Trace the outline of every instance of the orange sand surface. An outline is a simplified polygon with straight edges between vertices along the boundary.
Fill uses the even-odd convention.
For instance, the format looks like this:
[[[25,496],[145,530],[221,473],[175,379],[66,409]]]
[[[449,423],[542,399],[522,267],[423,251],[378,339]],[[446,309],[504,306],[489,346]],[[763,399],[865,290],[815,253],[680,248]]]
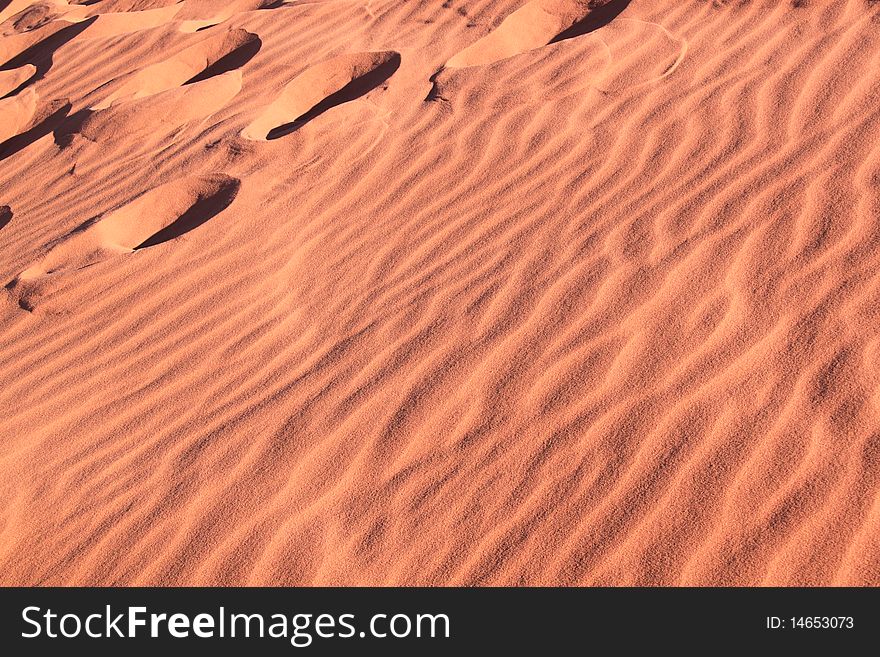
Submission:
[[[878,585],[880,573],[880,3],[868,0],[415,0],[99,0],[91,2],[0,0],[0,342],[0,584]]]

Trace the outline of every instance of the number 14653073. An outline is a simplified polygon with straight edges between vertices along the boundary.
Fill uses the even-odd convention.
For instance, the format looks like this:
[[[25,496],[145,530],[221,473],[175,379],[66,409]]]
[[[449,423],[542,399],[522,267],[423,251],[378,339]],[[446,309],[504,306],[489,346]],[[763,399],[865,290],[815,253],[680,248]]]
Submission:
[[[854,618],[850,616],[795,616],[784,618],[776,616],[768,616],[766,619],[766,625],[767,629],[850,629],[854,628]]]

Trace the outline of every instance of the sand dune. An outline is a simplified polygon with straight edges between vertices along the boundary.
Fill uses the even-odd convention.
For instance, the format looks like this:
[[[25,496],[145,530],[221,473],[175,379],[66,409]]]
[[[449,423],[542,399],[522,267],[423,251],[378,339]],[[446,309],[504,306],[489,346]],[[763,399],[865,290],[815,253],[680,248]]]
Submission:
[[[0,388],[0,584],[546,584],[709,585],[880,584],[880,134],[880,6],[862,0],[717,2],[658,0],[352,0],[265,2],[102,0],[88,5],[10,0],[0,10]]]

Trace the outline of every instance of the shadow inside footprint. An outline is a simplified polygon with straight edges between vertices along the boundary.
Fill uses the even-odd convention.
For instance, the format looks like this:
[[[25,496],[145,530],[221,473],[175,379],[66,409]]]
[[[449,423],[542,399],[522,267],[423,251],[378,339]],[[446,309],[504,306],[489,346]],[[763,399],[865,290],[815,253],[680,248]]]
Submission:
[[[242,67],[258,53],[262,45],[262,41],[257,37],[255,37],[225,55],[193,77],[185,82],[184,85],[192,84]]]
[[[585,35],[602,28],[609,24],[621,14],[628,6],[632,0],[609,0],[611,1],[594,9],[582,20],[576,23],[553,38],[549,43],[551,44]]]
[[[136,250],[147,248],[175,239],[196,228],[206,222],[229,206],[237,195],[240,188],[240,182],[236,179],[230,179],[227,183],[219,188],[215,193],[201,197],[175,221],[158,231],[141,243],[132,249]]]
[[[8,205],[0,206],[0,230],[6,227],[11,220],[13,216],[11,209]]]
[[[398,53],[394,53],[387,61],[366,74],[356,78],[334,93],[325,98],[306,112],[293,121],[276,127],[270,130],[266,136],[267,141],[279,138],[294,132],[331,108],[356,99],[366,94],[373,89],[381,85],[393,75],[400,66],[401,58]]]

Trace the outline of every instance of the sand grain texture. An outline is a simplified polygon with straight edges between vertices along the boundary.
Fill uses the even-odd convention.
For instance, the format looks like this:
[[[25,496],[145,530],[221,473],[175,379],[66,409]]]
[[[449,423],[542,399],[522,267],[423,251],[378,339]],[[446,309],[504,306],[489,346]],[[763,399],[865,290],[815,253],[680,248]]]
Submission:
[[[10,0],[0,11],[0,400],[0,584],[462,584],[777,585],[880,584],[880,5],[863,0],[829,2],[662,0],[334,0],[309,2],[100,0],[88,5]]]

